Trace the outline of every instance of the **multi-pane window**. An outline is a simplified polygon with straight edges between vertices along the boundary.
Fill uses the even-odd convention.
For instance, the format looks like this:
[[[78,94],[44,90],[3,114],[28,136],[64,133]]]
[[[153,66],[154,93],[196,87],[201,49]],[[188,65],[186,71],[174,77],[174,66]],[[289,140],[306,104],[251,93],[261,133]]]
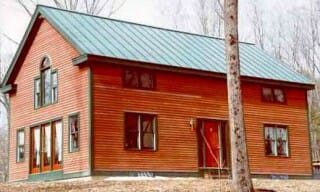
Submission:
[[[155,115],[147,114],[129,113],[125,113],[125,141],[124,145],[125,149],[144,150],[156,150],[156,117]]]
[[[43,172],[60,169],[62,168],[62,122],[61,120],[57,120],[49,123],[39,125],[31,128],[30,139],[30,161],[31,173],[36,173]]]
[[[16,161],[19,162],[25,161],[24,160],[25,153],[24,134],[24,129],[19,129],[17,132],[17,148],[16,146],[17,152]]]
[[[267,102],[280,103],[285,103],[286,101],[285,94],[283,89],[275,88],[263,87],[262,90],[262,97],[263,101]]]
[[[132,69],[125,69],[123,73],[123,81],[124,87],[142,89],[147,89],[151,90],[155,89],[155,75],[151,71]]]
[[[35,107],[37,108],[41,106],[44,106],[57,102],[58,92],[58,80],[57,71],[53,71],[51,70],[50,59],[46,56],[42,61],[40,67],[40,77],[35,79],[34,88],[34,99]]]
[[[80,132],[79,114],[77,114],[69,116],[69,150],[70,152],[74,152],[79,150],[80,140],[79,136]]]
[[[268,156],[288,156],[288,133],[287,128],[286,126],[274,125],[264,125],[264,130],[265,150],[265,154]]]

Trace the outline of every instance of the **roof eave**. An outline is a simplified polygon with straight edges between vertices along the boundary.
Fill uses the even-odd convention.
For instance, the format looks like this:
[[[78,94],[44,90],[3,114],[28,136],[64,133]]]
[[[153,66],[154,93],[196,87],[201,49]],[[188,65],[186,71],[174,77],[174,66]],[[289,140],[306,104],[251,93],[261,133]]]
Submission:
[[[90,54],[83,54],[71,60],[74,66],[79,66],[90,61],[96,62],[107,63],[118,65],[121,63],[122,66],[132,66],[156,69],[170,71],[174,71],[180,73],[197,75],[204,76],[221,78],[226,79],[226,73],[221,73],[199,70],[195,69],[178,67],[172,66],[168,66],[161,64],[153,63],[149,63],[145,62],[126,59],[108,57]],[[291,82],[268,79],[256,78],[258,77],[241,76],[242,80],[246,82],[253,82],[257,83],[274,85],[291,87],[300,88],[308,90],[311,90],[315,88],[315,84],[313,83],[307,84],[309,83]],[[268,80],[268,82],[265,81]]]
[[[11,85],[1,86],[0,89],[0,93],[5,94],[12,92],[14,92],[16,90],[17,86],[16,84],[9,84]]]

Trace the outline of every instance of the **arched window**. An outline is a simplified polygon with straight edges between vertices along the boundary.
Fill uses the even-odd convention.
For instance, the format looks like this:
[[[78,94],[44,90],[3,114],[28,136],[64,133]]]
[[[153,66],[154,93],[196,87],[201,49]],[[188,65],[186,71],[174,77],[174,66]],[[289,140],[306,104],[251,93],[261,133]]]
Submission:
[[[35,79],[35,106],[36,108],[42,106],[48,105],[56,102],[57,100],[57,72],[52,70],[51,67],[51,62],[50,57],[46,56],[41,60],[40,67],[40,77]]]

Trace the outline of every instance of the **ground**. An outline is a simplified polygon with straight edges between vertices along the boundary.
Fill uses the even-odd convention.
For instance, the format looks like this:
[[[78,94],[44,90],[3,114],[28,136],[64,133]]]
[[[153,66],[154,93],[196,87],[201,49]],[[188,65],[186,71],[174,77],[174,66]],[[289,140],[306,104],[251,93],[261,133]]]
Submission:
[[[66,191],[75,192],[81,191],[82,192],[88,191],[93,192],[101,191],[116,192],[137,191],[135,192],[148,191],[167,192],[171,191],[176,192],[184,192],[188,191],[197,192],[201,192],[230,191],[231,180],[225,179],[220,180],[216,179],[188,178],[163,178],[149,179],[140,178],[136,179],[120,178],[95,179],[87,178],[85,179],[50,182],[22,183],[0,184],[0,191],[10,192],[42,191],[57,191],[62,192]],[[279,192],[320,192],[320,180],[282,180],[260,179],[253,179],[254,186],[256,188],[273,190]]]

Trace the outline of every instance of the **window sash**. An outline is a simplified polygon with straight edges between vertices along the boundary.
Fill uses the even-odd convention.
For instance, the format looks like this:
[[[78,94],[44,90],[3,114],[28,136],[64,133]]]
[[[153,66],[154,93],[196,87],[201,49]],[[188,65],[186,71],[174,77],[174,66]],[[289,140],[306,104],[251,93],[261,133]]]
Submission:
[[[79,114],[69,115],[69,123],[68,121],[69,127],[69,152],[75,152],[79,151],[80,145],[80,121]]]
[[[35,79],[34,82],[34,103],[35,108],[52,104],[57,102],[58,98],[58,75],[57,70],[52,70],[50,66],[51,65],[46,66],[40,69],[40,77]]]
[[[266,102],[275,103],[285,104],[286,102],[286,95],[284,89],[278,88],[262,87],[262,100]]]
[[[41,81],[42,101],[42,105],[46,105],[51,104],[51,70],[52,69],[48,68],[41,71]]]
[[[23,162],[25,158],[25,136],[24,129],[20,129],[17,131],[17,135],[16,150],[16,162]]]
[[[56,71],[53,71],[51,74],[51,95],[52,101],[50,102],[54,103],[57,102],[58,92],[58,75]]]
[[[41,106],[41,88],[40,84],[41,86],[40,78],[36,78],[34,84],[34,98],[35,108],[37,108]]]
[[[155,88],[155,79],[156,81],[155,75],[152,71],[135,69],[124,69],[123,76],[123,86],[129,88],[141,89],[150,90],[154,90]]]
[[[265,143],[265,155],[270,156],[281,156],[288,157],[289,155],[288,128],[284,126],[270,125],[268,125],[264,127],[265,133],[264,137]],[[271,130],[273,136],[270,138],[267,137],[266,130],[270,131]],[[272,153],[270,153],[270,149],[269,142],[271,142],[270,146],[271,144]],[[284,133],[279,133],[281,132],[279,131],[284,130]]]
[[[125,149],[132,150],[156,150],[156,117],[155,115],[145,114],[129,113],[125,113],[125,145]],[[137,125],[136,131],[133,131],[131,127],[129,126],[132,126],[132,122],[129,121],[136,121],[136,127]],[[135,136],[136,134],[136,146],[131,144],[132,140],[134,140]],[[135,120],[131,118],[134,116]],[[150,124],[145,124],[148,123]]]

